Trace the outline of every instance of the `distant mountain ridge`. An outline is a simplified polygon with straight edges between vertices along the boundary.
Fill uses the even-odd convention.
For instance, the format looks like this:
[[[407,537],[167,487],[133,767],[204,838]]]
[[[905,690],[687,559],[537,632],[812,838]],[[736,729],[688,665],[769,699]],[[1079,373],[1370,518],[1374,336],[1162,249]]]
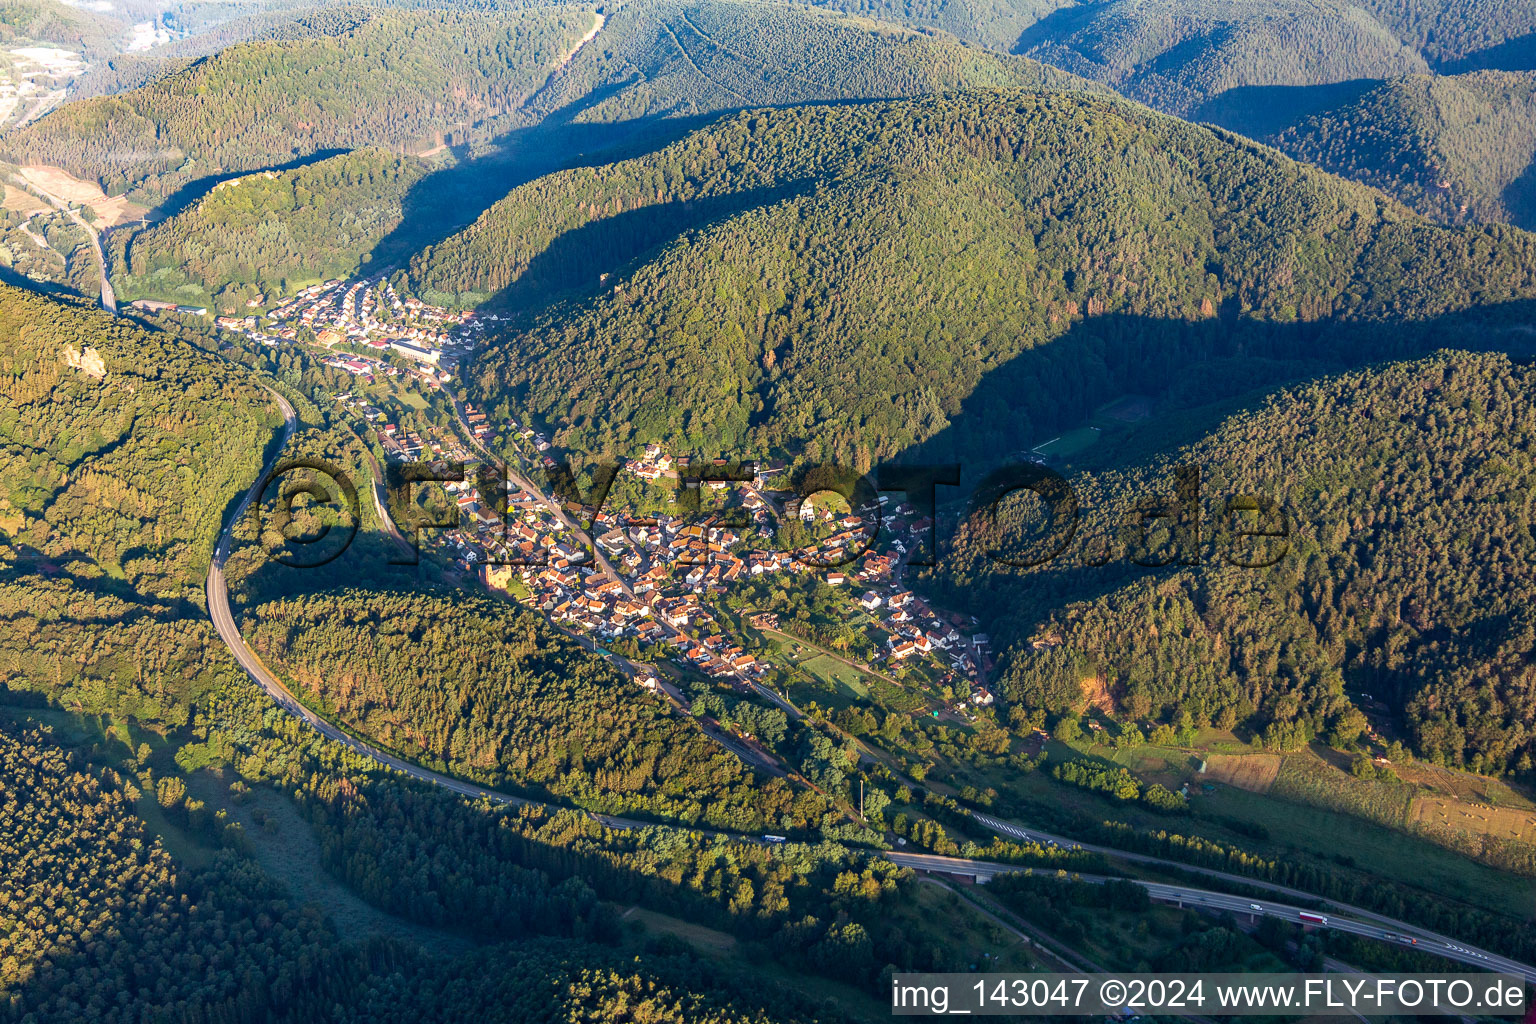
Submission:
[[[74,102],[3,141],[4,151],[18,163],[54,163],[114,194],[127,190],[153,203],[200,179],[286,165],[325,152],[371,145],[404,146],[465,123],[507,112],[538,88],[596,18],[591,11],[557,8],[526,12],[382,12],[335,21],[335,34],[238,44],[129,93]]]
[[[1380,188],[1422,212],[1448,222],[1505,221],[1536,229],[1536,72],[1489,71],[1442,77],[1412,76],[1387,82],[1349,103],[1310,115],[1270,140],[1291,155]]]

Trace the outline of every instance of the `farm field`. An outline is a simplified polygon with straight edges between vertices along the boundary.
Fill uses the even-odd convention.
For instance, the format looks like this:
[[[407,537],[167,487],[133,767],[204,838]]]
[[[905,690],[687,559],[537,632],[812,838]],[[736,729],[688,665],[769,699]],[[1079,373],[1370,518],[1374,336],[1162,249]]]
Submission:
[[[979,769],[971,765],[954,765],[954,782],[993,787],[1041,811],[1034,820],[1026,809],[1016,819],[1046,829],[1061,815],[1077,815],[1090,820],[1121,820],[1135,828],[1197,834],[1271,857],[1292,858],[1302,854],[1321,863],[1358,868],[1491,910],[1536,915],[1536,879],[1514,875],[1473,860],[1468,854],[1478,852],[1466,843],[1454,844],[1408,822],[1410,790],[1376,796],[1376,814],[1397,813],[1391,826],[1369,820],[1347,809],[1300,802],[1301,785],[1294,785],[1291,798],[1244,787],[1260,786],[1271,773],[1280,778],[1280,755],[1206,755],[1207,773],[1198,773],[1199,755],[1184,749],[1146,745],[1126,750],[1079,741],[1069,745],[1053,739],[1044,742],[1045,766],[1025,775],[1006,767]],[[1050,766],[1076,759],[1098,760],[1123,765],[1148,782],[1158,782],[1175,789],[1189,782],[1191,814],[1169,816],[1067,785],[1049,777]],[[1289,774],[1321,780],[1323,771],[1336,772],[1340,779],[1360,782],[1309,753],[1286,756],[1296,762]],[[1495,814],[1471,804],[1460,804],[1507,828],[1516,818]],[[1414,809],[1430,797],[1414,797]]]
[[[20,173],[25,180],[45,192],[69,203],[88,206],[95,215],[97,228],[105,228],[140,219],[148,212],[146,208],[129,201],[124,196],[108,197],[97,184],[74,177],[60,168],[40,165],[22,166]]]

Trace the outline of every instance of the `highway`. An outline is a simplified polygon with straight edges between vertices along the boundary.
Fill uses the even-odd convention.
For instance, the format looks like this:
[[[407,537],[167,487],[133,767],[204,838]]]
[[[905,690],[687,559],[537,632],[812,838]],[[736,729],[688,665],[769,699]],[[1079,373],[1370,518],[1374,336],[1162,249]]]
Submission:
[[[1536,968],[1427,930],[1352,907],[1321,911],[1261,898],[1257,899],[1195,888],[1136,879],[1121,879],[1144,887],[1153,901],[1258,917],[1271,917],[1316,928],[1326,928],[1408,947],[1482,969],[1520,975],[1530,984],[1536,984]],[[1028,867],[992,862],[888,850],[886,856],[896,864],[920,871],[965,876],[984,882],[997,875],[1032,870]],[[1093,884],[1112,880],[1105,876],[1074,874],[1076,879]],[[1302,912],[1323,918],[1319,921],[1302,919]],[[1050,869],[1033,869],[1048,877],[1055,873]]]
[[[325,737],[408,776],[472,799],[483,799],[507,806],[538,803],[431,771],[386,752],[346,732],[307,709],[245,643],[232,617],[223,567],[231,552],[234,526],[248,512],[297,428],[297,416],[288,400],[272,390],[285,419],[280,445],[261,475],[245,495],[217,542],[206,585],[209,613],[218,634],[242,668],[281,707]],[[1321,921],[1304,921],[1299,915],[1316,911],[1267,899],[1253,899],[1185,886],[1133,879],[1156,901],[1232,913],[1271,917],[1404,945],[1479,968],[1518,975],[1536,985],[1536,968],[1406,923],[1356,908],[1333,903]],[[888,850],[885,854],[893,863],[919,871],[971,877],[979,881],[1027,869],[1016,865]],[[1019,840],[1093,851],[1124,859],[1189,871],[1189,866],[1081,843],[981,815],[972,815],[976,822]],[[653,823],[602,815],[591,815],[606,826],[623,829],[645,827]],[[378,488],[376,476],[374,495],[381,522],[397,536]],[[1209,871],[1237,883],[1275,891],[1284,887]],[[1104,882],[1105,876],[1078,875],[1085,882]],[[1307,893],[1287,889],[1286,893],[1312,900]],[[756,837],[735,836],[743,841],[760,842]]]
[[[1363,922],[1369,922],[1383,934],[1396,937],[1411,945],[1410,938],[1445,947],[1429,950],[1469,963],[1481,963],[1494,954],[1449,940],[1443,936],[1375,912],[1330,900],[1305,891],[1263,880],[1151,856],[1083,843],[972,812],[972,820],[1012,839],[1096,853],[1121,860],[1166,869],[1197,873],[1238,885],[1260,889],[1294,899],[1324,905]],[[1522,964],[1515,973],[1532,970]],[[1466,957],[1452,955],[1465,952]],[[1205,892],[1193,888],[1190,892]]]

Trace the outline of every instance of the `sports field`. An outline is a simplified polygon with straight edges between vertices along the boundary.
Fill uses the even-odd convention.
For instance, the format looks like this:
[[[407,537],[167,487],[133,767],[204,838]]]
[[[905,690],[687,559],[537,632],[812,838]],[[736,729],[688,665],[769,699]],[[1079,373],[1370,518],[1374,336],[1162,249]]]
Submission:
[[[1033,449],[1036,454],[1052,459],[1069,459],[1088,449],[1098,441],[1101,433],[1098,427],[1082,427],[1067,432],[1040,445]]]

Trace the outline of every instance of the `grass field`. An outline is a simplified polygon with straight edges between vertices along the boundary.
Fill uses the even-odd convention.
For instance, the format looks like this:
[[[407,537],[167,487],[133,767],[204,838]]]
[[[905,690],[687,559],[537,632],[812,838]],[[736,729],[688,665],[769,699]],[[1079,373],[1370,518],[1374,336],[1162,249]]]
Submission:
[[[1400,782],[1388,783],[1358,779],[1307,753],[1285,756],[1269,793],[1300,803],[1311,804],[1349,813],[1388,827],[1406,827],[1408,808],[1413,795],[1412,787]]]
[[[623,921],[634,922],[651,935],[668,935],[685,941],[702,955],[714,959],[725,959],[736,951],[739,942],[734,936],[699,924],[656,912],[635,905],[622,913]]]
[[[20,213],[24,216],[49,212],[52,208],[46,202],[25,190],[13,185],[0,185],[4,192],[4,198],[0,206],[7,210]]]
[[[1085,451],[1094,445],[1099,439],[1101,432],[1098,427],[1081,427],[1067,432],[1034,448],[1035,453],[1050,459],[1069,459]]]
[[[929,700],[914,686],[904,687],[846,664],[801,641],[786,639],[781,635],[765,635],[772,649],[772,660],[801,670],[800,682],[791,685],[791,696],[799,703],[812,700],[825,707],[837,710],[856,705],[874,705],[889,711],[909,714],[929,706]]]
[[[426,399],[420,394],[413,390],[398,386],[394,386],[391,397],[403,404],[417,411],[421,411],[427,408]]]
[[[1408,821],[1412,828],[1434,835],[1445,835],[1448,839],[1458,833],[1465,837],[1465,846],[1478,841],[1484,836],[1536,845],[1536,814],[1519,808],[1472,804],[1449,798],[1422,794],[1414,796],[1408,812]]]
[[[1486,805],[1536,812],[1536,803],[1500,780],[1416,762],[1394,765],[1393,770],[1405,781],[1412,783],[1426,793],[1477,805]]]
[[[188,794],[206,802],[210,808],[223,810],[243,827],[248,851],[266,872],[286,885],[297,902],[316,905],[324,912],[344,939],[351,941],[392,937],[410,940],[438,954],[454,954],[474,947],[475,941],[452,932],[418,925],[375,907],[324,869],[320,844],[308,822],[288,798],[264,788],[255,788],[241,804],[231,800],[227,778],[209,770],[192,776]]]
[[[1207,775],[1210,781],[1224,783],[1253,793],[1267,793],[1273,785],[1278,775],[1282,759],[1280,755],[1268,754],[1236,755],[1211,754],[1207,759]]]
[[[1313,749],[1290,754],[1189,752],[1145,746],[1122,751],[1077,744],[1084,752],[1121,764],[1148,781],[1157,781],[1174,788],[1189,781],[1195,807],[1223,818],[1260,825],[1271,833],[1271,852],[1300,849],[1327,861],[1341,854],[1372,870],[1390,863],[1394,878],[1421,885],[1420,865],[1435,873],[1435,890],[1498,910],[1508,910],[1499,894],[1499,879],[1509,879],[1510,892],[1536,909],[1536,881],[1498,874],[1497,869],[1466,859],[1481,857],[1494,865],[1517,844],[1536,847],[1536,813],[1529,799],[1498,780],[1412,762],[1394,767],[1401,780],[1360,780],[1341,767],[1348,759],[1340,753],[1336,765]],[[1257,848],[1253,840],[1241,835],[1226,837],[1240,847]],[[1246,745],[1214,741],[1216,747],[1241,750]],[[1220,741],[1224,734],[1210,733],[1200,739]],[[1202,757],[1207,765],[1204,775],[1194,767]],[[1061,747],[1060,756],[1073,757],[1072,748]],[[1356,839],[1368,835],[1375,837],[1362,847]],[[1341,833],[1351,837],[1347,846],[1337,841]]]
[[[1536,880],[1515,876],[1474,862],[1442,846],[1355,817],[1244,791],[1230,786],[1218,786],[1215,791],[1197,796],[1196,806],[1212,814],[1259,824],[1270,832],[1270,841],[1260,842],[1234,837],[1235,844],[1282,857],[1287,849],[1299,850],[1326,862],[1344,853],[1357,865],[1375,874],[1429,890],[1451,899],[1459,899],[1494,911],[1528,917],[1536,916]]]
[[[1106,746],[1097,746],[1088,748],[1091,754],[1124,766],[1138,776],[1150,782],[1158,782],[1175,789],[1194,774],[1193,759],[1188,753],[1180,750],[1143,745],[1138,747],[1118,749]]]
[[[800,667],[841,691],[845,691],[855,699],[866,699],[869,695],[869,689],[865,682],[864,674],[852,667],[825,655],[817,655],[799,663]]]

